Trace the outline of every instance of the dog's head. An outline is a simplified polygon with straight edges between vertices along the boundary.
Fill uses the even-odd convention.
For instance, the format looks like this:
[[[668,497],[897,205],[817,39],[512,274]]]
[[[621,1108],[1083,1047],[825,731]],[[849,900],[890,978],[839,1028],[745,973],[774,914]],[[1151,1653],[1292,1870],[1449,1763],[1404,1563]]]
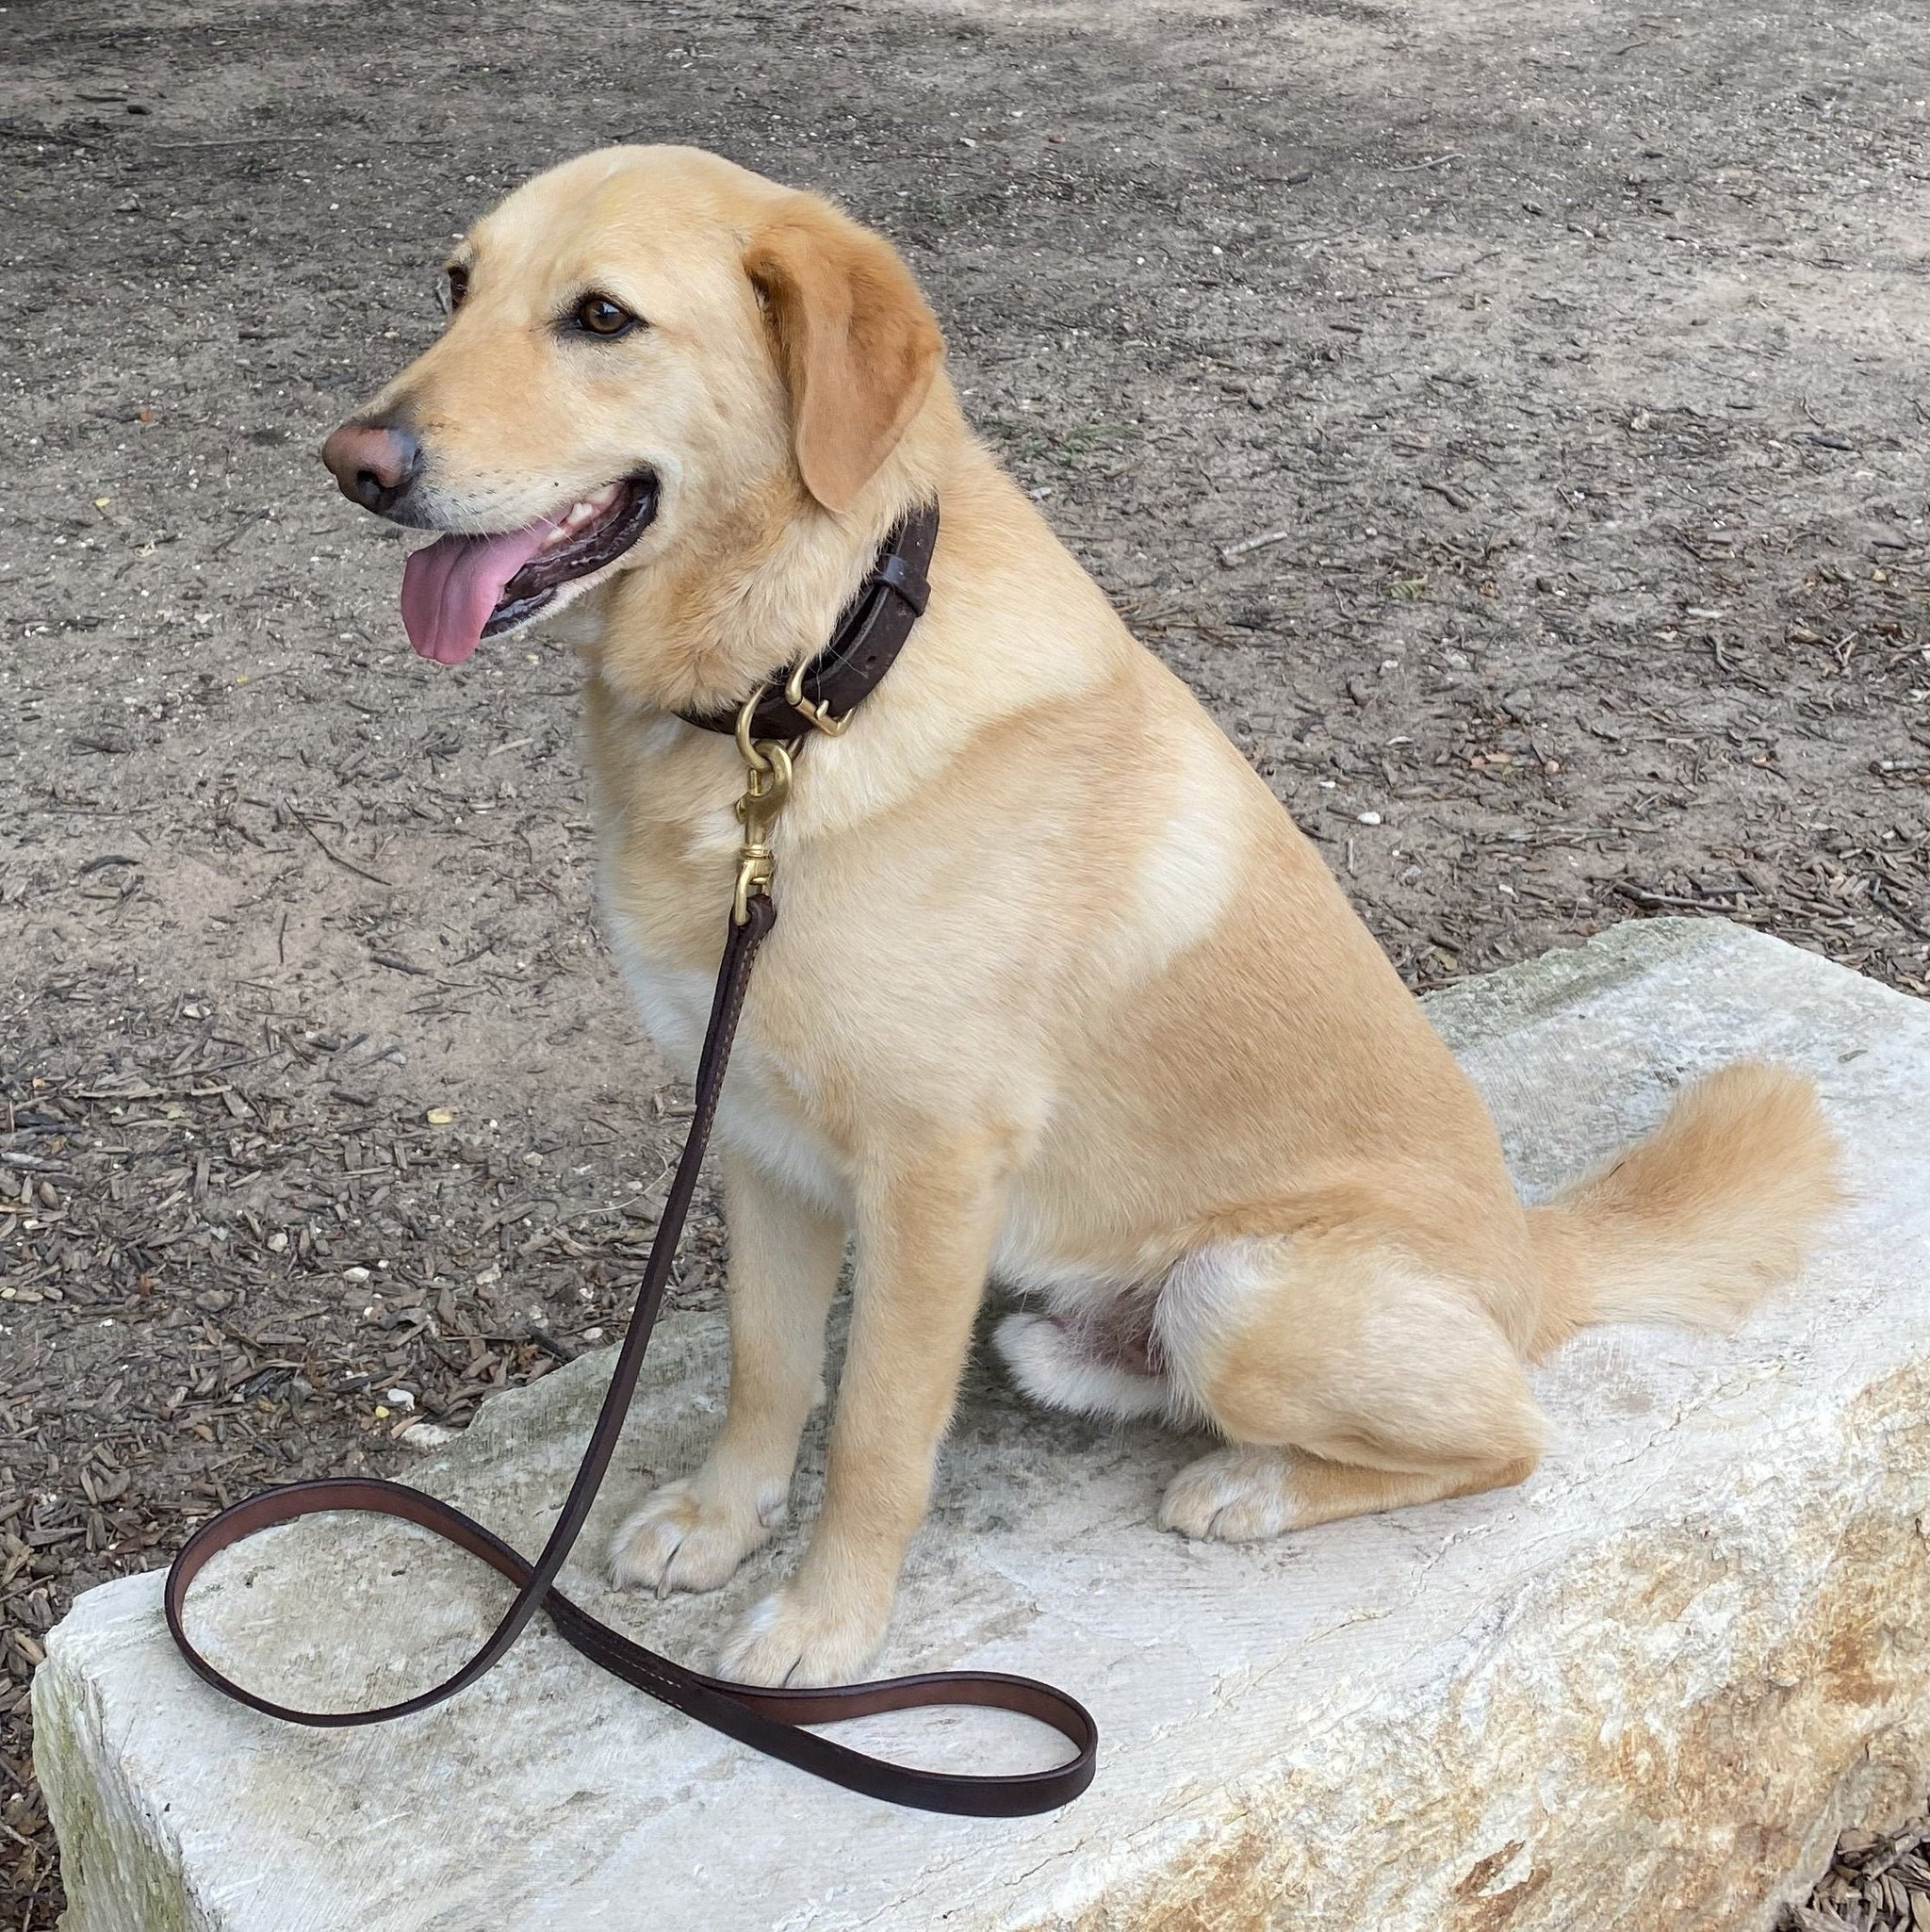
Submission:
[[[888,244],[815,196],[785,188],[695,149],[617,148],[586,155],[527,183],[479,222],[451,256],[446,274],[450,324],[434,345],[326,441],[322,457],[350,499],[397,522],[449,533],[409,560],[403,616],[417,651],[447,664],[463,661],[480,641],[552,614],[583,593],[743,520],[746,504],[779,499],[800,513],[842,513],[855,504],[924,402],[942,352],[938,326],[908,270]]]

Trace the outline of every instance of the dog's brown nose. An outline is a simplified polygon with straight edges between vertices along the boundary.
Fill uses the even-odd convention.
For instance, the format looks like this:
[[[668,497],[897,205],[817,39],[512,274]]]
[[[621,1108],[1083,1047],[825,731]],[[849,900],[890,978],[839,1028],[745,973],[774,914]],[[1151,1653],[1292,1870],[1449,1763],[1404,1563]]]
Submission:
[[[339,426],[325,441],[320,456],[345,496],[368,510],[382,514],[391,510],[412,485],[421,462],[420,442],[412,434],[391,427],[351,422]]]

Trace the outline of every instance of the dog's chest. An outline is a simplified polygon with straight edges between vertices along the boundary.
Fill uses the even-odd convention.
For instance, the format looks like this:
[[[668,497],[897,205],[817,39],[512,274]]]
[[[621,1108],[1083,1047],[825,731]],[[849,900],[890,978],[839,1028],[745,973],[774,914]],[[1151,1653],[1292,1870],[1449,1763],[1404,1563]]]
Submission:
[[[593,686],[594,807],[597,824],[597,894],[603,928],[647,1035],[675,1070],[685,1078],[694,1076],[715,991],[715,966],[690,963],[709,950],[727,917],[740,829],[726,805],[707,800],[687,771],[690,734],[670,719],[630,720]],[[842,1164],[811,1122],[809,1094],[798,1070],[784,1065],[758,1032],[755,987],[732,1052],[715,1126],[715,1138],[812,1203],[842,1211],[850,1198]]]
[[[809,1119],[795,1075],[777,1064],[746,1025],[736,1040],[715,1124],[715,1137],[793,1192],[827,1210],[848,1214],[851,1191],[843,1162]],[[668,961],[654,954],[618,907],[605,900],[606,922],[621,971],[652,1042],[685,1078],[695,1072],[715,988],[715,975]]]
[[[646,1030],[654,1044],[686,1078],[694,1072],[714,991],[714,977],[655,956],[638,937],[633,923],[606,899],[605,921],[619,967]]]

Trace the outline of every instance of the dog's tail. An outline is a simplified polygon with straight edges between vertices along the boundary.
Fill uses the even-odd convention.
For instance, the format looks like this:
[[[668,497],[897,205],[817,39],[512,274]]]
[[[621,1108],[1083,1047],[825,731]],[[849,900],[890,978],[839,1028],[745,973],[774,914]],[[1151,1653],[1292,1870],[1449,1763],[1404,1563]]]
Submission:
[[[1764,1293],[1794,1273],[1818,1225],[1845,1201],[1839,1147],[1810,1080],[1784,1067],[1744,1062],[1724,1068],[1679,1093],[1660,1127],[1604,1169],[1529,1212],[1530,1233],[1545,1291],[1531,1352],[1539,1356],[1588,1324],[1610,1320],[1661,1321],[1717,1328],[1735,1324]]]

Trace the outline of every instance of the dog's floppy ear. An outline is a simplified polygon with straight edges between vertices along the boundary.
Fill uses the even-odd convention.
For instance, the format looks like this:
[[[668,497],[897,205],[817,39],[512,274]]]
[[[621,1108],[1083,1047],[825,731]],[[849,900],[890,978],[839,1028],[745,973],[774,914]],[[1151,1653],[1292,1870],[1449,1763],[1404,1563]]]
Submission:
[[[924,401],[942,355],[942,340],[935,319],[907,267],[886,241],[814,198],[799,195],[749,238],[744,267],[764,300],[791,401],[794,457],[803,482],[814,499],[833,513],[846,509],[884,462]]]

